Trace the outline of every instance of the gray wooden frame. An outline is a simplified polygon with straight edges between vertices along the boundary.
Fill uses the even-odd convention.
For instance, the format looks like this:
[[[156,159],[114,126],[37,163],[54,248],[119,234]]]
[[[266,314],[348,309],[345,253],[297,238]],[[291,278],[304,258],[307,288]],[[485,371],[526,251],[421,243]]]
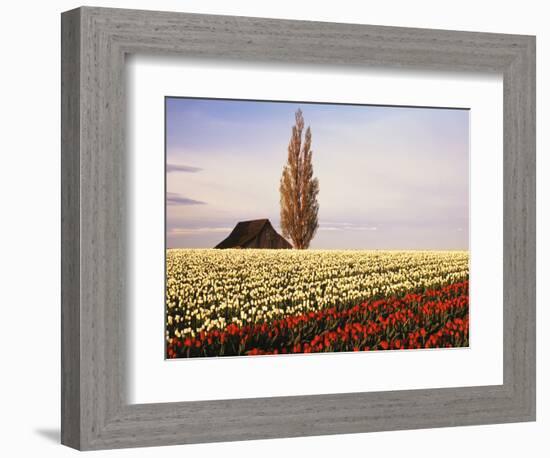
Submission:
[[[316,435],[526,421],[535,420],[535,37],[526,36],[266,19],[83,7],[62,13],[62,443],[81,450]],[[356,66],[384,66],[409,68],[498,72],[504,78],[504,385],[420,390],[134,405],[128,404],[125,394],[126,380],[125,360],[126,242],[125,55],[132,53],[176,54],[180,56]]]

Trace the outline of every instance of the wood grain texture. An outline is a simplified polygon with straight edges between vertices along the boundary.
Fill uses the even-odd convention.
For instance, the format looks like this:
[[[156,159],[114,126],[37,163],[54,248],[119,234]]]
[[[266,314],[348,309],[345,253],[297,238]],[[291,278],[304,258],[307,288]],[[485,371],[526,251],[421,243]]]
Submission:
[[[78,449],[95,449],[348,433],[534,420],[535,412],[535,38],[526,36],[250,18],[85,7],[62,14],[62,177],[62,328],[62,419],[62,443]],[[124,58],[129,53],[171,55],[297,65],[336,65],[356,68],[374,66],[502,73],[504,81],[504,385],[493,386],[178,403],[131,405],[126,400],[125,335],[125,316],[127,309],[127,176]]]
[[[62,321],[61,332],[61,408],[62,412],[61,435],[62,443],[78,448],[80,444],[80,330],[80,283],[79,279],[80,259],[79,243],[80,239],[80,211],[79,196],[80,168],[79,164],[80,152],[80,27],[80,12],[76,10],[66,13],[63,18],[61,33],[61,87],[62,91],[61,110],[62,121],[61,142],[61,255],[62,259],[61,282]]]

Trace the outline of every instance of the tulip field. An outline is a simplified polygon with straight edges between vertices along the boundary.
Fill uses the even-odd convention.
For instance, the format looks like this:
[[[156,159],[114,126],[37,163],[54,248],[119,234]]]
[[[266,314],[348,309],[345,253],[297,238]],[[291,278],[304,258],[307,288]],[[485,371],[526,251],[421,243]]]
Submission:
[[[235,356],[349,351],[392,350],[424,348],[464,347],[469,345],[469,256],[467,251],[376,251],[358,250],[168,249],[166,255],[166,358]]]

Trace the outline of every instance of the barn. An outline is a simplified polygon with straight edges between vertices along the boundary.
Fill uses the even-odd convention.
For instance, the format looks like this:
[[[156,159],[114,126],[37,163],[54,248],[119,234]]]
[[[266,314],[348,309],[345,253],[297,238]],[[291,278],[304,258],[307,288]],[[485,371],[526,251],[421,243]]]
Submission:
[[[278,233],[277,233],[268,219],[260,219],[256,220],[238,222],[233,230],[228,237],[214,247],[224,249],[229,248],[245,248],[268,249],[291,249],[292,245]]]

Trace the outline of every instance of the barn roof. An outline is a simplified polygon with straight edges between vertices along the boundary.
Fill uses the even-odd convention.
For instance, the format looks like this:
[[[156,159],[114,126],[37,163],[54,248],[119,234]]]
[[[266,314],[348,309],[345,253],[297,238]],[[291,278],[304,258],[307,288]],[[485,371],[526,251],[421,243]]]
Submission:
[[[267,224],[273,229],[269,220],[267,219],[256,219],[258,220],[243,221],[238,223],[228,237],[218,244],[215,248],[222,248],[241,247],[258,235]]]

